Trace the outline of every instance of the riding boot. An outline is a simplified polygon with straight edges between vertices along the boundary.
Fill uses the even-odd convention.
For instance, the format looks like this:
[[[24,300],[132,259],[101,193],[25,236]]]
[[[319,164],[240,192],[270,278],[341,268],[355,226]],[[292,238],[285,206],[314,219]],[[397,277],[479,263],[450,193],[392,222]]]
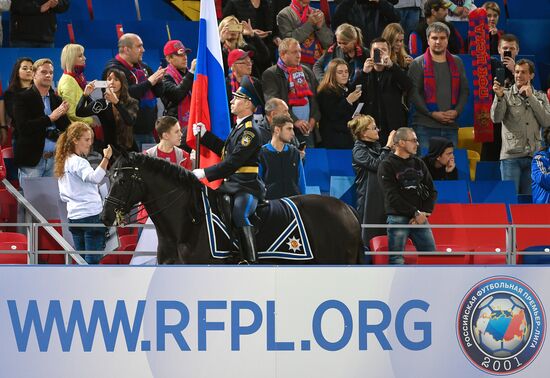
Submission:
[[[257,264],[257,255],[255,235],[253,226],[245,226],[238,229],[239,233],[240,248],[243,258],[250,264]]]

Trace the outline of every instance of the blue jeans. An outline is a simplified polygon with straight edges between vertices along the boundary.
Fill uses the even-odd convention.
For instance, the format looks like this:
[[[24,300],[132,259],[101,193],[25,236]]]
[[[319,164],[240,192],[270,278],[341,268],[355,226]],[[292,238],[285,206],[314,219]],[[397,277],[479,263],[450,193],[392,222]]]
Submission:
[[[413,128],[415,132],[420,145],[421,150],[425,150],[426,153],[429,148],[429,142],[430,138],[435,136],[442,137],[446,138],[452,141],[455,148],[458,146],[458,129],[444,128],[432,128],[419,125],[414,125]],[[418,153],[423,155],[424,153]]]
[[[247,193],[236,193],[233,199],[233,203],[232,216],[234,225],[238,228],[252,225],[249,219],[250,216],[253,215],[256,209],[258,201],[256,197],[251,194]]]
[[[106,240],[105,235],[106,229],[103,227],[69,227],[69,231],[71,232],[74,243],[74,247],[76,251],[103,251],[105,248],[105,242]],[[80,219],[68,220],[69,223],[80,224],[101,223],[100,219],[98,215],[87,217]],[[103,255],[99,254],[82,254],[82,257],[90,264],[98,264]]]
[[[518,158],[504,159],[500,161],[500,165],[502,180],[510,180],[514,181],[517,194],[531,194],[531,171],[532,157],[522,157]]]
[[[54,168],[54,157],[46,159],[41,158],[39,162],[36,166],[32,167],[19,167],[19,182],[24,177],[52,177],[54,176],[53,172]]]
[[[436,251],[435,243],[432,232],[430,228],[387,228],[388,240],[388,247],[389,251],[395,251],[404,252],[407,238],[410,237],[417,251],[425,252]],[[406,216],[388,215],[387,220],[387,224],[409,224],[410,218]],[[401,255],[390,255],[389,260],[389,264],[404,264],[404,257]]]
[[[420,19],[421,9],[417,7],[408,7],[404,8],[394,8],[400,15],[401,19],[400,23],[403,28],[405,32],[405,38],[404,42],[406,47],[408,44],[408,39],[411,32],[415,31]]]
[[[152,133],[144,134],[140,134],[134,133],[133,135],[139,151],[142,152],[143,148],[142,149],[143,144],[156,144],[156,142]]]

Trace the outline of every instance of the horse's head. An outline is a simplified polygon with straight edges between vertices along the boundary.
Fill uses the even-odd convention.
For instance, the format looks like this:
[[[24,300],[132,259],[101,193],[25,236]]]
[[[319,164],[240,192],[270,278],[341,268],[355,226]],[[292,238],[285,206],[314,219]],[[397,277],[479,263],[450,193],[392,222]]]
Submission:
[[[116,160],[109,171],[110,185],[110,190],[105,202],[101,217],[102,222],[107,226],[118,225],[124,223],[124,218],[136,204],[142,200],[143,196],[143,181],[140,172],[140,168],[134,165],[132,154],[122,152]]]

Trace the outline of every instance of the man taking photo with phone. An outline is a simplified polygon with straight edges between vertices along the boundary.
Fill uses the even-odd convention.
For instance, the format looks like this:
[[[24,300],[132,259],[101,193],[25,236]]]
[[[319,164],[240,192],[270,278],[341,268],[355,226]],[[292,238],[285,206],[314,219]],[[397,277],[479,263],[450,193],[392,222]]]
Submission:
[[[390,59],[390,47],[388,42],[382,38],[376,38],[371,42],[370,49],[370,58],[367,58],[363,67],[363,71],[356,80],[355,85],[362,85],[362,94],[359,102],[365,104],[360,113],[370,115],[375,119],[376,123],[380,130],[379,135],[379,140],[382,145],[385,145],[392,130],[396,130],[401,127],[407,124],[407,109],[403,103],[403,96],[408,94],[412,87],[412,82],[404,71]]]
[[[535,67],[532,61],[525,59],[521,59],[515,64],[514,77],[516,83],[509,88],[504,88],[496,79],[493,86],[495,95],[491,109],[491,116],[492,122],[502,122],[502,145],[500,153],[500,167],[503,180],[513,180],[518,194],[531,194],[531,162],[533,155],[541,148],[541,129],[550,126],[550,106],[546,94],[541,91],[534,90],[531,83],[535,75]]]

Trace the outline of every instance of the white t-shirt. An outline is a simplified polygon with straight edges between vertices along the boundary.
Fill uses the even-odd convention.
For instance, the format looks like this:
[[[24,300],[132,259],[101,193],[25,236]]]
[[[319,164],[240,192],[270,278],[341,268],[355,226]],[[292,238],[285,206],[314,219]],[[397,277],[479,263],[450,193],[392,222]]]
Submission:
[[[100,214],[103,206],[101,197],[98,188],[98,184],[102,181],[106,174],[105,170],[99,166],[94,170],[87,160],[77,155],[73,154],[65,161],[65,173],[58,181],[60,196],[62,201],[67,203],[68,218],[72,220],[84,218]]]

